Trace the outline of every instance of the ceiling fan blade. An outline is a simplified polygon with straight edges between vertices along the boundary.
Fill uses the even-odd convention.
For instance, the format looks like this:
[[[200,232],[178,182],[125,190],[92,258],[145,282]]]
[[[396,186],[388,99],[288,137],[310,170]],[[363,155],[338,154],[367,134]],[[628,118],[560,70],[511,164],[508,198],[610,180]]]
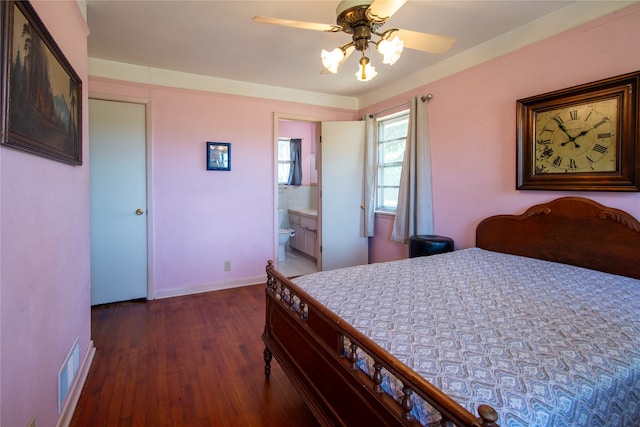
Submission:
[[[345,54],[343,58],[340,62],[338,66],[339,69],[345,61],[346,63],[346,61],[355,50],[355,46],[350,46],[345,49]],[[325,67],[321,70],[321,74],[333,74]]]
[[[289,27],[304,29],[314,30],[319,31],[336,32],[341,31],[341,27],[334,25],[314,23],[300,21],[296,21],[284,19],[262,16],[254,16],[251,20],[257,23],[271,24]]]
[[[393,33],[393,35],[397,35],[404,43],[404,47],[416,50],[419,50],[432,53],[440,54],[445,52],[452,48],[455,42],[455,38],[407,30],[400,29]]]
[[[376,21],[385,21],[395,13],[405,4],[407,0],[375,0],[369,7],[367,11],[367,15],[372,19]]]

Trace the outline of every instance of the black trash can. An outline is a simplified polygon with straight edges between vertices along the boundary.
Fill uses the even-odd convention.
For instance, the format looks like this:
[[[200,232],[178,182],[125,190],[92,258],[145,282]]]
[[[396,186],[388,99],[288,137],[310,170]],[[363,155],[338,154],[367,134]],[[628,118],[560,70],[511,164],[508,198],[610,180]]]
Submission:
[[[448,237],[435,235],[414,235],[409,238],[409,258],[438,254],[453,251],[454,249],[454,240]]]

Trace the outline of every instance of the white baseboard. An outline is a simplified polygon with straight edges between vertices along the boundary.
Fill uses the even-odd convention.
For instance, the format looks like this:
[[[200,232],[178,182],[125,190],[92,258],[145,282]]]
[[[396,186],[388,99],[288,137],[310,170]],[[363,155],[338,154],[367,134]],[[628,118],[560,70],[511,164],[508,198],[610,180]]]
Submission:
[[[262,275],[263,276],[258,276],[231,281],[221,282],[213,284],[198,285],[194,286],[176,289],[157,292],[155,294],[155,299],[159,299],[172,297],[189,295],[212,291],[228,289],[245,286],[258,284],[262,283],[266,283],[266,276]]]
[[[81,363],[75,379],[68,394],[65,402],[62,408],[56,427],[68,427],[72,419],[78,402],[89,372],[96,350],[92,339]]]

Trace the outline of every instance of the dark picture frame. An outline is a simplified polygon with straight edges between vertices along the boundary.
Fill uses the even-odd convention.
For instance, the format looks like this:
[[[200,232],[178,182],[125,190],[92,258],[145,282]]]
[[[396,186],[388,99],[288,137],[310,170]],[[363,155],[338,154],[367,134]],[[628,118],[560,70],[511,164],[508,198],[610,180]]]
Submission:
[[[640,191],[640,71],[622,75],[518,100],[517,105],[517,176],[516,190],[526,190],[618,191],[625,192]]]
[[[207,170],[230,171],[231,169],[231,144],[222,142],[206,142],[206,148]]]
[[[72,165],[82,165],[82,82],[29,2],[28,1],[1,1],[2,29],[2,75],[1,96],[2,109],[1,113],[2,144]]]

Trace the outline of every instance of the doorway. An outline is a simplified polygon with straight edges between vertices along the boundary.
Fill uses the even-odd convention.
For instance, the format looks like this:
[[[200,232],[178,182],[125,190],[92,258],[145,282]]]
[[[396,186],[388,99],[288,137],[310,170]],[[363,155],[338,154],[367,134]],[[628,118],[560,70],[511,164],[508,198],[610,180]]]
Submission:
[[[274,205],[275,229],[275,253],[278,254],[279,229],[283,227],[278,216],[278,209],[286,211],[292,208],[282,202],[291,199],[291,186],[282,187],[278,182],[278,138],[295,137],[282,132],[292,123],[314,129],[313,136],[308,138],[315,142],[315,151],[312,157],[317,174],[314,194],[307,202],[310,210],[316,210],[316,228],[315,271],[326,270],[368,263],[368,238],[364,237],[363,182],[364,150],[364,121],[352,121],[323,122],[309,118],[276,115],[274,121],[275,157],[276,168]],[[287,276],[286,257],[284,263],[276,261],[276,267]],[[302,230],[305,234],[305,247],[308,247],[307,230]],[[297,272],[291,275],[307,274],[314,271]],[[288,226],[288,215],[285,214],[284,226]]]
[[[289,277],[312,273],[318,271],[320,264],[317,237],[319,230],[304,229],[299,223],[290,223],[289,210],[296,211],[302,211],[309,215],[308,219],[318,225],[317,214],[319,200],[318,189],[318,170],[316,162],[316,157],[318,133],[318,123],[311,120],[281,118],[276,121],[276,157],[277,161],[276,178],[277,187],[275,201],[276,208],[275,215],[277,223],[278,235],[278,247],[276,252],[278,260],[277,267],[281,272]],[[287,180],[292,163],[290,148],[292,139],[300,141],[300,151],[298,161],[301,174],[301,179],[299,185],[288,185]],[[284,257],[283,255],[282,240],[283,234],[287,242],[284,246]],[[286,230],[290,230],[288,240]],[[315,211],[315,218],[311,215]]]
[[[144,298],[148,296],[147,220],[146,145],[146,109],[145,104],[89,99],[90,171],[91,305]]]

